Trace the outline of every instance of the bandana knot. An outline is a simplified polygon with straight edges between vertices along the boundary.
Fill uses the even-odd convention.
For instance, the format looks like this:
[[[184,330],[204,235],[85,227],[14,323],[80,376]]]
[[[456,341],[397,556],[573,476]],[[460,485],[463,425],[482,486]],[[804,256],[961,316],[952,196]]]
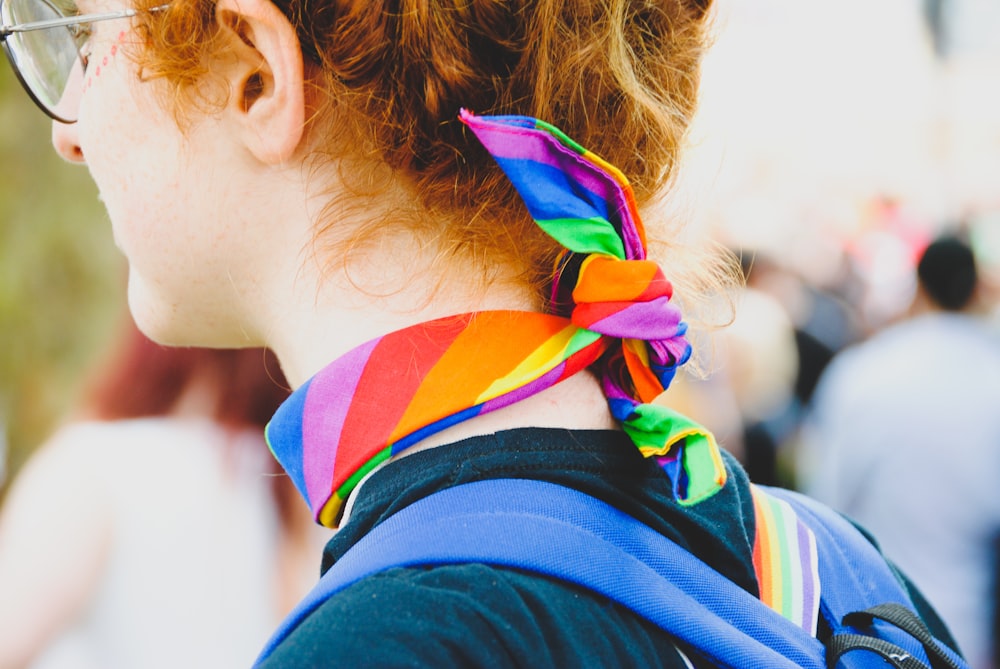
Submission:
[[[656,263],[648,260],[624,260],[595,254],[590,256],[583,262],[572,296],[575,306],[572,313],[572,322],[578,326],[610,337],[655,340],[670,339],[677,336],[681,319],[680,311],[668,303],[674,290]]]
[[[692,504],[711,495],[723,486],[727,476],[712,434],[687,418],[655,402],[671,382],[678,367],[688,361],[692,352],[680,311],[671,301],[674,289],[656,263],[646,259],[646,237],[630,183],[620,171],[549,124],[534,118],[515,116],[478,117],[464,109],[459,116],[491,154],[515,186],[536,223],[566,249],[559,260],[552,288],[552,306],[558,314],[568,309],[572,325],[621,343],[610,347],[597,365],[611,411],[645,456],[656,457],[667,470],[676,462],[681,468],[674,480],[679,501]],[[568,297],[566,285],[573,285]]]

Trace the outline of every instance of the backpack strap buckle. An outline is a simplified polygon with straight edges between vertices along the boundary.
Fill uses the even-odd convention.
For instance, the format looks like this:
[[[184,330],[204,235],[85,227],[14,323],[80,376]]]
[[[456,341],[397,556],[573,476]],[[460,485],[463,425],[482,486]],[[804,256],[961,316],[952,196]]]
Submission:
[[[959,665],[942,649],[922,620],[906,607],[896,603],[885,603],[862,611],[852,612],[843,617],[843,626],[858,629],[872,629],[876,620],[887,623],[908,634],[921,644],[930,663],[930,667],[901,647],[885,640],[861,634],[843,633],[834,635],[827,644],[827,668],[833,669],[844,654],[854,651],[864,651],[876,653],[897,669],[960,669]]]

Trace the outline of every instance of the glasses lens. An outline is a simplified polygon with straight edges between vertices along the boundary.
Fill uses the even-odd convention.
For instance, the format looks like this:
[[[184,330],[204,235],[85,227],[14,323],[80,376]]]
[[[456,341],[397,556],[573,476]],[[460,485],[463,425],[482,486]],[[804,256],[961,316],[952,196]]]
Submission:
[[[76,97],[65,95],[68,82],[76,69],[82,69],[75,29],[71,26],[11,33],[6,40],[9,52],[25,85],[41,104],[61,119],[72,120],[75,116],[75,110],[70,111],[64,97]],[[65,16],[44,0],[4,0],[2,18],[5,24],[14,25],[56,19]]]

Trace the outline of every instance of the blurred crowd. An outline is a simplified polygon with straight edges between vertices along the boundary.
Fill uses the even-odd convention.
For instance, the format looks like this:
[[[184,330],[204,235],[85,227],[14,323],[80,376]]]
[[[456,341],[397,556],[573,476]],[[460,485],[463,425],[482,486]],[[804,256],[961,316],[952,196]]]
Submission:
[[[798,488],[840,510],[875,535],[886,554],[909,575],[936,606],[977,669],[998,666],[993,640],[997,633],[997,585],[1000,572],[1000,497],[994,480],[1000,464],[1000,307],[994,249],[989,247],[991,222],[965,221],[939,229],[932,239],[900,226],[895,206],[878,204],[885,216],[864,238],[829,250],[838,269],[817,283],[783,259],[743,249],[744,290],[736,297],[734,322],[716,334],[704,377],[686,377],[672,392],[676,401],[715,431],[722,444],[742,460],[754,482]],[[902,270],[892,283],[880,276],[874,257],[896,256]]]
[[[739,256],[747,285],[735,299],[734,321],[702,345],[704,373],[683,378],[671,399],[713,429],[726,447],[741,458],[754,481],[799,488],[846,513],[879,538],[885,553],[910,575],[941,612],[975,669],[1000,667],[996,647],[1000,497],[992,478],[1000,467],[1000,262],[1000,41],[1000,4],[979,0],[887,0],[883,2],[806,3],[781,0],[730,0],[720,3],[718,40],[706,64],[702,112],[693,134],[692,158],[696,168],[676,187],[688,206],[680,213],[700,220],[709,238],[724,243]],[[945,239],[967,249],[975,262],[975,285],[966,303],[944,307],[928,296],[924,280],[938,278],[920,263],[932,243]]]

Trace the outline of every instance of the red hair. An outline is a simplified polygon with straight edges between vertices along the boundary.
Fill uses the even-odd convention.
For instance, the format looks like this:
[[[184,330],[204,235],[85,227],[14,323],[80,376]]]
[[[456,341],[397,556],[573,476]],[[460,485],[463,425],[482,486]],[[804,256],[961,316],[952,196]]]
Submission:
[[[84,388],[81,410],[86,418],[110,421],[169,415],[193,384],[205,384],[209,391],[211,404],[206,405],[206,416],[232,430],[248,429],[262,431],[280,404],[290,393],[274,353],[265,349],[218,349],[165,347],[148,340],[129,317],[126,329],[109,359],[99,366],[99,371]],[[280,517],[286,529],[298,523],[296,491],[273,458],[271,464],[273,498]]]
[[[149,340],[130,322],[118,348],[85,390],[82,409],[88,415],[101,420],[117,420],[169,414],[183,395],[195,381],[206,384],[211,391],[214,403],[208,416],[230,428],[263,428],[279,405],[288,395],[287,385],[272,352],[262,349],[247,349],[237,350],[163,347]]]
[[[316,159],[341,159],[341,173],[360,196],[356,202],[330,201],[326,219],[318,223],[317,238],[330,238],[334,208],[353,206],[363,209],[384,194],[377,191],[384,175],[374,163],[407,180],[420,199],[421,212],[394,212],[390,219],[373,221],[345,246],[379,240],[387,225],[408,225],[464,258],[506,261],[543,296],[560,247],[531,221],[508,180],[457,119],[461,106],[479,114],[522,114],[546,120],[627,174],[640,206],[649,203],[671,179],[697,99],[700,61],[707,42],[707,14],[713,0],[434,0],[274,0],[298,32],[318,109],[307,130]],[[144,15],[141,25],[145,39],[135,56],[144,77],[166,80],[179,122],[189,107],[211,107],[225,101],[229,92],[211,70],[211,56],[227,44],[211,0],[174,0],[165,11]],[[137,0],[138,7],[158,6],[162,0]],[[335,243],[330,256],[345,257],[344,248]],[[706,263],[696,260],[693,265],[704,275]]]

